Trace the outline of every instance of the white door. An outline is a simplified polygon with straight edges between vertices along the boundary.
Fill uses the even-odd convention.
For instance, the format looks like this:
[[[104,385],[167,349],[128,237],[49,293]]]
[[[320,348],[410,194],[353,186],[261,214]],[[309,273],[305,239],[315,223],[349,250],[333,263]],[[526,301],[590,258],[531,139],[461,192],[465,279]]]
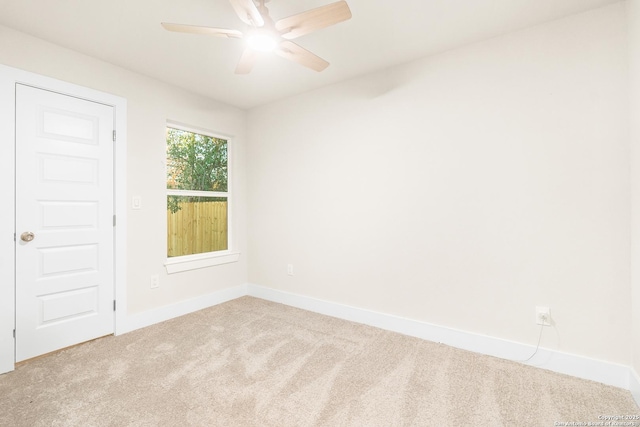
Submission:
[[[114,332],[114,235],[113,144],[114,114],[113,107],[23,85],[17,83],[16,93],[16,362],[109,334]]]

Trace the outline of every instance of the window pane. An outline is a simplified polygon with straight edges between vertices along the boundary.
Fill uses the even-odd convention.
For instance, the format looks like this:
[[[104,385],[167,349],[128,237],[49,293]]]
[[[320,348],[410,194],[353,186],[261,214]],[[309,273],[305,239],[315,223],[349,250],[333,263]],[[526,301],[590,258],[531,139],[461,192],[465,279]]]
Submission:
[[[227,182],[228,176],[228,162],[227,141],[222,139],[173,128],[167,127],[167,189],[227,192],[228,188]]]
[[[227,208],[227,198],[187,196],[167,196],[167,256],[171,257],[203,253],[224,250],[228,249]]]

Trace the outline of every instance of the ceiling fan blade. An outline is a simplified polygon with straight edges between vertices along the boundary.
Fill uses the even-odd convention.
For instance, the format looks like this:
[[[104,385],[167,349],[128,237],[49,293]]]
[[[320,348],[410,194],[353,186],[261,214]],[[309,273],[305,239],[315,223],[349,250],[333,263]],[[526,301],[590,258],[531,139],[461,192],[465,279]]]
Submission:
[[[186,33],[210,35],[231,38],[242,38],[243,35],[240,31],[229,29],[216,28],[199,26],[187,25],[182,24],[166,23],[160,23],[165,29],[169,31]]]
[[[243,53],[237,66],[235,70],[235,74],[245,74],[249,73],[252,69],[258,57],[258,52],[250,48],[246,48]]]
[[[284,58],[298,63],[304,66],[319,72],[323,70],[329,66],[329,62],[328,62],[309,51],[290,41],[282,41],[274,52]]]
[[[293,39],[320,29],[333,25],[351,18],[352,14],[346,1],[339,1],[334,3],[279,20],[275,25],[276,29],[280,32],[283,38],[288,39]]]
[[[260,27],[264,25],[264,20],[256,6],[252,0],[229,0],[236,13],[241,20],[247,24],[251,25],[255,27]]]

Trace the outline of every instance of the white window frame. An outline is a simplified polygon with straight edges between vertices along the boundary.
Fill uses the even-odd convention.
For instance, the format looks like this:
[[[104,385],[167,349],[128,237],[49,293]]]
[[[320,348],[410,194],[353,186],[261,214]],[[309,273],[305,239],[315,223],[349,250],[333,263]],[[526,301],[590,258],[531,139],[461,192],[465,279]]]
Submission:
[[[227,249],[218,251],[172,257],[166,257],[165,266],[168,274],[170,274],[202,268],[230,263],[238,261],[240,253],[234,250],[233,205],[233,152],[232,137],[203,129],[170,121],[166,121],[166,128],[171,128],[225,140],[227,144],[227,192],[218,192],[166,189],[166,170],[165,173],[165,207],[166,205],[166,197],[171,196],[193,196],[216,197],[225,197],[227,200]],[[165,255],[167,247],[167,242],[165,239]],[[167,230],[165,224],[165,236]]]

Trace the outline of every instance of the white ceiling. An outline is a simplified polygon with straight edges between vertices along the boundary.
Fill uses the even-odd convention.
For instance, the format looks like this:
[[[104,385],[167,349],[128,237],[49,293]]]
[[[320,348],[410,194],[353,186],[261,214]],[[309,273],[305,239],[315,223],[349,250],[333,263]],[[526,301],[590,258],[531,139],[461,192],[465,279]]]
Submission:
[[[0,0],[0,24],[45,39],[54,43],[241,108],[250,108],[346,79],[417,59],[456,47],[619,1],[613,0],[347,0],[353,15],[353,19],[299,38],[296,42],[330,62],[331,66],[320,74],[276,56],[269,55],[260,60],[249,75],[235,75],[234,70],[243,49],[242,40],[168,32],[160,26],[160,21],[246,30],[246,26],[236,16],[228,0]],[[330,3],[335,0],[272,0],[267,4],[275,20]]]

